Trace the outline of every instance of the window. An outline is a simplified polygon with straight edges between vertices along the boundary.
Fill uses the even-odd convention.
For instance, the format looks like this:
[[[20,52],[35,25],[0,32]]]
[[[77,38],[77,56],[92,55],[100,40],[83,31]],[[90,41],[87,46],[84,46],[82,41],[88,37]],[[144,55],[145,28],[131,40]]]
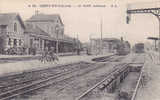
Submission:
[[[14,23],[14,32],[17,32],[17,23]]]
[[[11,45],[11,38],[9,38],[8,43],[8,45]]]
[[[17,46],[17,39],[14,39],[14,46]]]
[[[2,33],[6,32],[7,28],[7,26],[5,25],[0,25],[0,32]]]
[[[19,46],[23,45],[22,44],[22,40],[19,40]]]

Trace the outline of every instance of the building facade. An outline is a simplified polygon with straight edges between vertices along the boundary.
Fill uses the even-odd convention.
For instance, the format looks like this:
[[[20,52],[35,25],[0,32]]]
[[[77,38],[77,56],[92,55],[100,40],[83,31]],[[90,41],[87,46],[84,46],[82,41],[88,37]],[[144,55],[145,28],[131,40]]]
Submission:
[[[60,15],[56,14],[49,14],[51,15],[43,14],[36,14],[34,15],[30,18],[27,20],[26,19],[26,24],[30,24],[34,27],[35,27],[37,26],[45,32],[47,33],[52,37],[62,39],[64,34],[64,26],[60,17]]]
[[[29,41],[31,42],[27,44],[32,44],[32,40],[33,41],[37,43],[37,47],[38,51],[42,51],[46,48],[51,49],[51,48],[55,48],[55,52],[57,51],[58,53],[67,52],[73,52],[74,50],[74,41],[75,43],[74,39],[64,34],[64,25],[61,20],[60,15],[54,14],[46,15],[48,14],[35,14],[25,22],[26,26],[30,26],[30,29],[37,29],[42,32],[32,32],[33,34],[36,33],[36,34],[43,33],[41,34],[41,38],[37,35],[35,35],[39,37],[34,37],[38,39],[34,39]],[[31,32],[27,32],[28,30],[28,28],[26,32],[26,33],[30,33]]]
[[[24,46],[24,34],[25,26],[20,16],[18,15],[20,14],[12,13],[8,13],[6,14],[0,14],[0,34],[1,38],[0,36],[1,40],[0,38],[1,42],[0,44],[1,50],[1,54],[4,51],[8,50],[6,49],[17,47],[17,48],[19,47],[20,48]]]
[[[74,52],[77,44],[75,43],[76,41],[76,39],[70,37],[65,34],[64,33],[64,25],[61,20],[60,15],[56,14],[49,14],[51,15],[43,14],[36,14],[24,22],[22,20],[19,14],[13,13],[8,13],[4,14],[0,14],[0,44],[1,50],[0,48],[0,53],[3,53],[12,48],[19,48],[23,48],[23,52],[25,52],[28,54],[33,54],[40,53],[46,49],[46,48],[50,50],[51,48],[55,48],[55,52],[58,51],[57,53],[70,52]]]
[[[115,53],[116,51],[116,50],[118,43],[120,43],[121,40],[116,38],[103,38],[102,40],[98,38],[94,38],[96,39],[91,39],[90,48],[92,50],[90,50],[92,54],[108,53]]]
[[[50,40],[51,42],[53,38],[51,38],[49,34],[45,32],[41,29],[38,27],[37,26],[33,28],[32,26],[26,25],[26,29],[24,33],[25,37],[24,41],[25,40],[24,44],[27,49],[26,52],[27,50],[28,54],[32,54],[41,53],[43,51],[44,51],[45,48],[48,47]]]

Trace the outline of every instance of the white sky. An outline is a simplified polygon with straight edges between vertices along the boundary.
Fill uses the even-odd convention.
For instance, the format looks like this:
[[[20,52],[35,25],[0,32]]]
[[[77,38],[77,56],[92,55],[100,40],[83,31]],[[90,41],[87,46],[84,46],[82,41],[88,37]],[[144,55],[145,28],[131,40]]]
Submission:
[[[61,19],[62,19],[65,26],[65,34],[70,35],[68,36],[76,37],[78,33],[79,39],[83,42],[87,42],[89,39],[89,35],[93,38],[100,37],[100,20],[103,19],[103,37],[108,37],[106,38],[113,37],[120,38],[122,35],[126,41],[127,40],[133,44],[133,43],[140,42],[144,42],[148,36],[158,36],[158,21],[155,16],[147,14],[138,14],[132,15],[130,24],[126,24],[126,11],[127,3],[141,2],[154,1],[152,0],[100,0],[69,0],[18,0],[0,0],[0,13],[14,12],[18,12],[21,16],[23,20],[25,20],[30,17],[35,13],[35,10],[39,10],[42,13],[48,14],[52,14],[57,13],[61,15]],[[99,4],[106,5],[106,7],[97,8],[95,7],[82,8],[76,7],[69,7],[71,8],[63,7],[65,8],[59,7],[55,8],[55,7],[51,8],[47,7],[45,8],[35,7],[37,8],[29,7],[27,6],[31,4],[37,4],[35,5],[44,4],[65,4],[63,5],[70,4],[71,6],[75,6],[79,4],[83,5],[84,4],[92,4],[90,5]],[[117,4],[116,8],[110,6],[113,4]]]

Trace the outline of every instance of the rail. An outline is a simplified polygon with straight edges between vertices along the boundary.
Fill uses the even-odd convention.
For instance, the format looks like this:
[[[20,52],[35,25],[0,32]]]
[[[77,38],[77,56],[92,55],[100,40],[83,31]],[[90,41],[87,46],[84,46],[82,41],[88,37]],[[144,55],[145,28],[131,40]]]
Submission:
[[[138,79],[138,82],[137,82],[135,90],[133,92],[133,96],[132,94],[131,100],[135,100],[135,99],[137,95],[138,90],[142,77],[144,67],[145,61],[143,64],[143,67],[142,67],[140,75]]]
[[[110,72],[106,78],[99,82],[95,85],[89,89],[77,98],[76,100],[80,100],[90,92],[104,82],[110,77],[115,73],[113,72],[116,72],[120,70],[116,68],[117,69],[115,69],[111,72]],[[130,65],[128,64],[124,64],[126,65],[122,65],[125,66]]]
[[[0,99],[3,100],[9,100],[9,99],[19,95],[27,93],[32,91],[35,90],[48,86],[52,84],[55,84],[57,81],[56,79],[60,77],[62,77],[68,74],[72,73],[76,71],[79,71],[79,69],[73,69],[71,70],[70,70],[66,72],[60,73],[56,75],[52,75],[44,79],[41,79],[33,82],[33,83],[18,87],[19,88],[15,88],[8,91],[7,89],[7,91],[0,94]],[[54,80],[53,82],[49,82],[50,80]],[[85,69],[88,67],[84,67]],[[88,70],[90,70],[89,68]],[[57,80],[59,81],[61,80]],[[50,83],[47,83],[48,82]]]
[[[117,54],[112,54],[108,56],[99,57],[93,58],[92,61],[95,61],[100,62],[98,61],[103,62],[105,60],[109,59]]]

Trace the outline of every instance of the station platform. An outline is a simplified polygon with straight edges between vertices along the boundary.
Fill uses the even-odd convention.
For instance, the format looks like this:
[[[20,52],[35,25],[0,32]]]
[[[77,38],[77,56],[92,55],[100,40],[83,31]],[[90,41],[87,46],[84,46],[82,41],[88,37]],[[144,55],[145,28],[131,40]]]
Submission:
[[[147,76],[145,81],[146,81],[144,86],[139,88],[136,98],[136,100],[160,100],[160,83],[159,85],[160,81],[160,67],[159,54],[156,52],[149,52],[149,56],[145,64],[144,71],[145,75]]]
[[[51,67],[55,67],[55,66],[67,64],[71,63],[75,63],[80,61],[84,61],[91,62],[91,58],[92,59],[96,57],[109,56],[114,54],[111,53],[107,53],[109,54],[99,55],[86,55],[82,54],[84,55],[80,55],[64,56],[59,56],[59,62],[56,63],[50,62],[43,63],[36,59],[21,61],[12,62],[6,63],[0,63],[0,74],[1,78],[2,76],[11,75],[16,73],[20,73],[26,71],[40,69]],[[0,58],[4,58],[5,57],[0,57]],[[11,56],[10,58],[12,58]]]
[[[0,55],[0,60],[9,60],[20,59],[21,58],[25,60],[26,59],[31,59],[29,58],[34,59],[35,59],[40,56],[42,55],[38,54],[36,55]],[[69,56],[76,55],[76,52],[69,52],[65,53],[59,53],[58,56]]]

